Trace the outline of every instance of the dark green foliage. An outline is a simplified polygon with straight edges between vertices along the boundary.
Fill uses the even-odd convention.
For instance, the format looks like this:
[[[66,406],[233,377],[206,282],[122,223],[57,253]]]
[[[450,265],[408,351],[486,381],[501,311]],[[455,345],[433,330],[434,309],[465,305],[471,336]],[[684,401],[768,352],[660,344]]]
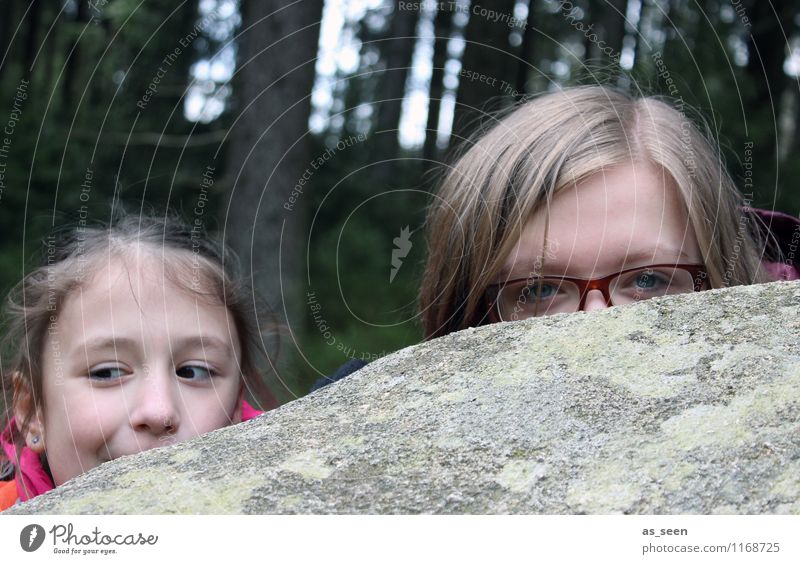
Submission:
[[[6,187],[0,207],[4,243],[3,265],[1,285],[8,289],[23,273],[22,257],[35,253],[46,230],[83,219],[87,221],[109,220],[114,205],[123,205],[131,210],[177,208],[190,216],[197,203],[197,195],[205,165],[222,165],[214,161],[215,143],[203,142],[204,134],[224,126],[220,123],[196,126],[183,117],[183,99],[189,78],[189,69],[199,56],[193,41],[187,41],[198,22],[197,4],[192,1],[166,5],[118,0],[100,8],[102,3],[67,2],[63,11],[54,3],[42,3],[36,46],[40,51],[29,73],[18,58],[7,59],[2,72],[3,114],[7,116],[20,80],[30,80],[21,120],[14,131]],[[159,82],[149,100],[143,101],[149,84],[158,78]],[[20,29],[26,32],[32,21],[28,18],[21,21]],[[164,58],[178,49],[181,53],[167,63]],[[12,53],[20,52],[16,37]],[[51,25],[53,32],[43,39]]]

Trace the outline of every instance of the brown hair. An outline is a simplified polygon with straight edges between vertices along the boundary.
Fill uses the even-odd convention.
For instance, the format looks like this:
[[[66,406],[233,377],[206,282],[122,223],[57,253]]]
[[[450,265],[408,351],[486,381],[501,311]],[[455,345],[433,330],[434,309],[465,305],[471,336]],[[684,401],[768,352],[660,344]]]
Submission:
[[[743,202],[724,166],[718,147],[706,126],[704,135],[683,113],[655,97],[635,98],[616,89],[602,86],[581,86],[546,94],[521,104],[504,117],[494,117],[488,131],[477,133],[464,145],[453,166],[446,173],[427,217],[428,256],[419,299],[425,338],[431,338],[487,322],[484,292],[494,280],[530,216],[549,203],[557,192],[606,167],[637,160],[662,166],[676,183],[698,241],[711,288],[767,281],[760,264],[758,231],[746,224],[751,218],[736,209]]]
[[[5,309],[3,351],[12,359],[4,368],[4,391],[12,389],[13,396],[7,419],[13,414],[13,406],[18,406],[24,396],[32,403],[24,407],[27,415],[17,423],[13,438],[18,457],[25,440],[25,434],[38,408],[44,410],[42,387],[43,380],[41,355],[45,345],[49,326],[68,296],[90,278],[96,268],[113,257],[125,259],[131,252],[145,251],[160,259],[164,277],[176,286],[210,303],[224,305],[230,313],[241,344],[240,371],[246,391],[264,408],[274,407],[276,403],[258,368],[259,357],[265,358],[272,365],[262,343],[262,332],[258,325],[259,316],[264,312],[255,310],[253,295],[231,272],[237,270],[234,255],[225,247],[217,243],[198,227],[190,227],[175,217],[148,217],[123,214],[109,226],[87,227],[81,225],[57,237],[46,238],[43,263],[31,272],[10,292]],[[5,474],[9,471],[8,462],[0,451],[0,461],[6,465]],[[267,312],[268,328],[274,329],[274,324]]]

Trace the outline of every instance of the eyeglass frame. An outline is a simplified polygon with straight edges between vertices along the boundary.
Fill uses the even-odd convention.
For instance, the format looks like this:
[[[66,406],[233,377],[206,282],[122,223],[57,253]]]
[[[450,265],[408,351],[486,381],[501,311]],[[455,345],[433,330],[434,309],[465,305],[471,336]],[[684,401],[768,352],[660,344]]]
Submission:
[[[499,302],[500,290],[493,299],[489,295],[490,288],[503,287],[519,282],[530,280],[541,281],[545,279],[556,279],[573,283],[578,287],[581,298],[576,312],[583,310],[589,291],[596,289],[601,291],[607,307],[612,307],[610,291],[610,285],[613,280],[627,273],[642,270],[661,268],[669,268],[685,270],[691,274],[694,282],[694,292],[702,291],[707,284],[708,273],[704,264],[661,263],[641,266],[627,269],[599,278],[588,279],[562,276],[542,276],[518,278],[489,285],[484,292],[487,311],[492,322],[503,322],[499,309]]]

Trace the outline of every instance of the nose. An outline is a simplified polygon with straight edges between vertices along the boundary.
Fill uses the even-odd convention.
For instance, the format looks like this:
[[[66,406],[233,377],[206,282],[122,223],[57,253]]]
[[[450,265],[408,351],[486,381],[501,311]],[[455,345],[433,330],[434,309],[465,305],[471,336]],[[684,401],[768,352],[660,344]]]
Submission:
[[[144,375],[138,383],[138,387],[133,403],[130,407],[130,424],[136,431],[148,433],[159,437],[176,433],[180,424],[180,411],[178,405],[180,400],[175,382],[175,377],[171,368],[161,370]]]
[[[586,293],[586,298],[584,304],[583,311],[589,311],[605,309],[609,307],[603,294],[599,289],[593,289]]]

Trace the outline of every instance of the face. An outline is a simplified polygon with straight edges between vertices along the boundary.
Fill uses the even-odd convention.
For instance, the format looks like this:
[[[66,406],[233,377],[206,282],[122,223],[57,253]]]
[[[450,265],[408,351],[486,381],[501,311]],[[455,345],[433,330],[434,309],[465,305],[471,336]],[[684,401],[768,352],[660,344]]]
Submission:
[[[38,448],[45,451],[56,486],[108,460],[185,440],[241,420],[242,385],[238,365],[240,346],[232,318],[225,307],[208,305],[164,279],[155,258],[144,257],[125,261],[114,260],[68,296],[47,337],[43,358],[43,389],[45,408]]]
[[[526,225],[520,239],[507,258],[496,282],[531,277],[533,272],[543,276],[565,276],[577,278],[601,278],[630,268],[659,264],[702,264],[700,250],[676,185],[663,168],[649,163],[631,163],[608,168],[589,176],[585,180],[561,190],[552,200],[547,242],[545,246],[545,210],[539,210]],[[608,307],[600,289],[589,289],[583,309],[587,311]],[[645,285],[654,283],[653,277],[645,278]]]

